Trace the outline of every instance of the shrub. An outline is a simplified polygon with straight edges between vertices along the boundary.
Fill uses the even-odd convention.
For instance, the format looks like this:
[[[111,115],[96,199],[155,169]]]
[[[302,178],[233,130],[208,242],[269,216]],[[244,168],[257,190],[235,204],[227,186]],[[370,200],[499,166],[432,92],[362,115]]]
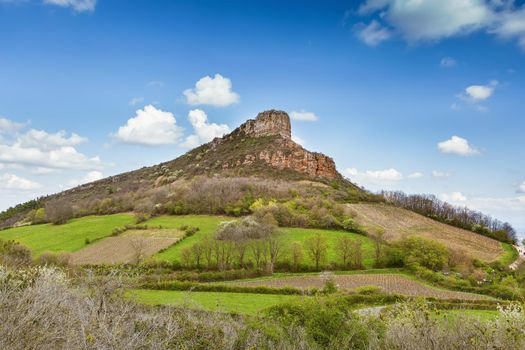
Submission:
[[[447,263],[449,254],[447,248],[441,244],[421,237],[410,237],[401,241],[399,245],[403,251],[404,257],[403,259],[405,266],[413,268],[417,266],[422,266],[434,270],[442,269]]]
[[[65,201],[60,201],[56,200],[54,201],[50,201],[46,203],[45,208],[46,220],[56,225],[64,224],[74,216],[73,210],[70,203],[68,203]]]
[[[11,267],[29,266],[32,262],[31,252],[30,249],[20,244],[13,241],[6,241],[0,239],[0,265]]]

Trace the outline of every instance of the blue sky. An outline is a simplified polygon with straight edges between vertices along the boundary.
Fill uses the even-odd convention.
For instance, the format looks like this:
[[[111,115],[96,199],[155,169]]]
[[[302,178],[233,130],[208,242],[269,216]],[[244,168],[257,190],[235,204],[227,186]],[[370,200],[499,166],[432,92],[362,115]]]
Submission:
[[[432,193],[457,205],[466,205],[508,221],[525,233],[525,114],[522,101],[525,94],[525,9],[522,1],[478,0],[258,1],[0,0],[0,210],[40,194],[53,193],[83,182],[176,158],[190,148],[232,129],[261,110],[276,108],[293,113],[294,137],[307,148],[333,156],[342,174],[372,190],[397,189],[412,193]]]

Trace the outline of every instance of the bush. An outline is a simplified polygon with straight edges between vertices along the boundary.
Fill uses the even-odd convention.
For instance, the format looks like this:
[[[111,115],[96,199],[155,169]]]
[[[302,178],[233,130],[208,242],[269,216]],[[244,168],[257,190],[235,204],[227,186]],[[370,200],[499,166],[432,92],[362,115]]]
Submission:
[[[50,201],[45,204],[45,208],[46,220],[56,225],[66,224],[72,217],[73,219],[74,213],[71,204],[64,201],[54,200],[56,201]]]
[[[51,252],[45,252],[38,258],[37,263],[43,266],[47,266],[66,267],[70,265],[71,254],[66,252],[57,253]]]
[[[422,266],[434,270],[441,270],[447,263],[449,254],[447,248],[439,243],[420,237],[409,237],[398,243],[403,252],[404,257],[403,259],[405,266],[413,269],[418,266]]]
[[[13,241],[5,241],[0,239],[0,265],[11,267],[19,267],[31,265],[32,261],[31,253],[30,249],[20,244]]]

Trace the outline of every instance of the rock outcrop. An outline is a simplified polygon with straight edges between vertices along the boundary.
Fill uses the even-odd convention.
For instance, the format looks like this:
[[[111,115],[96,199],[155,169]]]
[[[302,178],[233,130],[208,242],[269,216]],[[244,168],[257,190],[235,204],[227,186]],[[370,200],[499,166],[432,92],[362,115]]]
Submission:
[[[270,110],[259,113],[256,119],[249,120],[236,129],[232,133],[214,141],[215,145],[219,144],[226,140],[231,141],[237,139],[265,137],[275,137],[271,146],[264,149],[254,149],[254,153],[243,154],[242,159],[237,159],[234,161],[226,161],[222,163],[222,169],[230,169],[241,166],[250,166],[257,162],[263,162],[274,168],[281,169],[287,169],[306,174],[310,177],[317,178],[321,177],[330,179],[343,178],[337,171],[335,163],[333,159],[321,153],[313,152],[306,150],[291,139],[291,126],[290,119],[287,113],[283,111],[274,110]]]

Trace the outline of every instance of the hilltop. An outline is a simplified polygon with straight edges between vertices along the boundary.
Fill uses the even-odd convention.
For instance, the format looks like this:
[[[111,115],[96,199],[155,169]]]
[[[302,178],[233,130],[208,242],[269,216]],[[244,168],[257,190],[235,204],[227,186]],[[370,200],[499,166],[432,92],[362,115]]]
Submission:
[[[229,134],[202,145],[173,160],[156,165],[120,174],[20,205],[5,212],[0,215],[0,227],[7,227],[24,221],[27,214],[31,211],[42,207],[51,202],[61,202],[73,207],[76,216],[121,212],[134,209],[134,204],[164,189],[186,186],[194,179],[216,181],[223,179],[230,184],[236,182],[244,185],[260,183],[270,180],[276,183],[268,186],[272,192],[279,187],[293,188],[317,193],[329,191],[334,196],[352,201],[378,201],[377,197],[358,187],[343,177],[337,170],[333,159],[321,153],[308,151],[291,139],[291,119],[285,111],[269,110],[259,113],[255,119],[248,120]],[[90,210],[94,205],[100,208],[99,204],[107,208],[103,210]],[[158,197],[152,200],[158,203]]]

